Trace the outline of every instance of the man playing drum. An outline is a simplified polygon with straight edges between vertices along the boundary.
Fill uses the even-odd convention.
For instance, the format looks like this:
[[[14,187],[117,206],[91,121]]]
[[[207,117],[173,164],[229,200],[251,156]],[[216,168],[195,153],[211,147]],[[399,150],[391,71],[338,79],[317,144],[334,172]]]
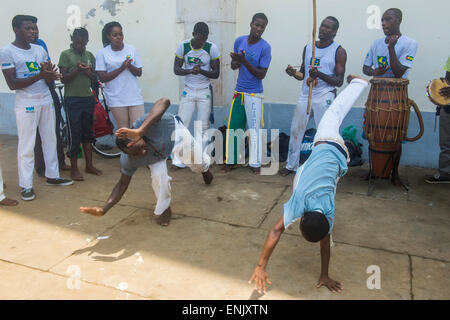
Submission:
[[[401,34],[400,29],[400,25],[402,21],[402,13],[400,9],[392,8],[386,11],[382,17],[382,27],[386,37],[375,40],[370,49],[366,57],[363,68],[363,73],[368,76],[387,78],[399,78],[408,79],[409,70],[412,66],[414,61],[418,46],[417,41]],[[401,184],[398,174],[398,167],[400,160],[402,149],[401,144],[399,149],[394,155],[394,168],[392,176],[392,181],[397,185]],[[368,179],[369,175],[365,178]]]
[[[433,176],[426,177],[425,182],[432,184],[450,183],[450,105],[446,105],[448,106],[443,106],[440,110],[439,131],[439,135],[440,147],[441,151],[439,161],[439,173]],[[445,97],[450,97],[450,57],[449,57],[446,64],[445,68],[446,74],[445,80],[449,86],[440,90],[440,94]]]
[[[285,176],[295,172],[299,166],[301,146],[310,117],[307,113],[308,98],[309,92],[309,82],[315,80],[318,82],[313,89],[311,106],[315,121],[316,127],[318,127],[323,115],[336,97],[336,87],[341,87],[344,81],[345,69],[347,58],[347,53],[334,39],[339,28],[339,23],[337,19],[331,16],[324,19],[319,30],[319,41],[316,42],[316,55],[314,65],[312,65],[312,45],[310,44],[305,47],[303,53],[303,62],[299,73],[290,64],[285,71],[288,75],[300,81],[305,78],[302,89],[292,122],[288,156],[286,167],[280,171],[280,175]]]

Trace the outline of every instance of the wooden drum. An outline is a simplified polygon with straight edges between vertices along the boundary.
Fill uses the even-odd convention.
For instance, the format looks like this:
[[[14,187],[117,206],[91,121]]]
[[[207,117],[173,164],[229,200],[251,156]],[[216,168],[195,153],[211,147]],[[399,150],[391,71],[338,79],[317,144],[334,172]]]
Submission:
[[[422,137],[424,129],[422,116],[415,102],[408,98],[408,88],[409,80],[405,79],[381,78],[375,78],[370,81],[372,85],[366,105],[364,131],[369,143],[369,148],[371,164],[371,173],[372,177],[385,178],[390,178],[394,167],[394,155],[399,151],[402,141],[416,141]],[[406,137],[409,124],[411,106],[414,108],[417,115],[420,127],[420,132],[416,137],[411,139]]]

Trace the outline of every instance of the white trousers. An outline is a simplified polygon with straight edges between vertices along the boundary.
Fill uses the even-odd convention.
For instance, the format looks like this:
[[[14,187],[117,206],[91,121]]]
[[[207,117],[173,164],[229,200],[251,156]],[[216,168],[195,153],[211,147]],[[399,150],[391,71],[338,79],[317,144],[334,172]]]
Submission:
[[[368,82],[360,79],[354,79],[337,97],[325,113],[318,127],[318,130],[315,137],[314,144],[317,142],[324,141],[339,143],[348,154],[348,152],[343,139],[340,134],[340,127],[344,119],[356,101],[362,93],[368,86]],[[295,190],[300,181],[301,176],[305,167],[303,164],[297,171],[293,184],[294,190]]]
[[[354,104],[363,92],[368,86],[368,82],[361,79],[353,79],[349,85],[340,93],[325,113],[320,123],[314,140],[314,144],[320,141],[327,141],[339,143],[348,154],[348,152],[343,139],[340,134],[340,126]]]
[[[173,150],[173,154],[177,156],[181,163],[188,167],[195,173],[203,173],[208,171],[211,163],[211,158],[202,150],[202,146],[200,142],[195,140],[187,128],[175,119],[175,144]],[[163,160],[150,166],[152,181],[152,186],[157,199],[157,203],[154,211],[155,215],[161,215],[170,206],[171,200],[171,192],[170,181],[173,179],[168,175],[167,166],[167,161]]]
[[[209,88],[201,89],[195,89],[185,86],[183,94],[181,98],[179,110],[178,115],[181,119],[186,127],[189,128],[195,110],[197,107],[197,121],[201,121],[202,148],[205,149],[207,141],[206,131],[209,129],[209,120],[211,112],[211,92]],[[173,161],[173,165],[183,168],[185,167],[180,159],[174,157]]]
[[[0,167],[0,201],[2,201],[6,198],[4,193],[3,182],[2,174],[1,165]]]
[[[249,152],[249,166],[255,168],[261,168],[261,155],[262,151],[261,147],[262,143],[262,135],[260,134],[262,113],[262,98],[256,96],[244,95],[244,99],[245,109],[247,121],[247,128],[249,132],[250,137]]]
[[[37,128],[39,128],[45,164],[45,175],[47,178],[54,179],[59,177],[59,167],[57,153],[57,146],[55,130],[55,111],[52,103],[41,105],[34,105],[34,106],[16,101],[14,112],[15,111],[18,134],[18,163],[19,185],[22,188],[33,188],[34,150],[35,145]]]
[[[300,155],[304,135],[311,115],[314,117],[316,128],[318,128],[321,120],[326,111],[334,100],[336,95],[332,92],[329,92],[319,97],[313,97],[311,100],[311,112],[309,116],[307,112],[308,96],[300,95],[298,103],[293,116],[291,127],[291,132],[288,156],[286,168],[289,170],[294,171],[299,167]]]

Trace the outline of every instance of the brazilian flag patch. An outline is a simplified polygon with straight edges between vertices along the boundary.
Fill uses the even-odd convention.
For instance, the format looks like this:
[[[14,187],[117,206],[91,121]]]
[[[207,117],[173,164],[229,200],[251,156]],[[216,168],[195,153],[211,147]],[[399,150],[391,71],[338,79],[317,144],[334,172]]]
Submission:
[[[26,65],[29,71],[32,72],[37,72],[41,70],[41,69],[40,65],[36,62],[26,62]]]
[[[379,56],[377,57],[378,59],[378,63],[379,67],[383,67],[384,65],[388,65],[388,61],[387,56]]]

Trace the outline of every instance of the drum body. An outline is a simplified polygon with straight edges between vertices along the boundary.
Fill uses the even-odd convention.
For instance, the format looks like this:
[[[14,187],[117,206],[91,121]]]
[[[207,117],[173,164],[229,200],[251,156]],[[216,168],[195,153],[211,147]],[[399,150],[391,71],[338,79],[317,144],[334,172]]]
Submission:
[[[399,151],[402,142],[406,136],[409,123],[410,113],[410,105],[408,97],[408,88],[409,80],[405,79],[379,78],[375,78],[371,80],[371,89],[366,104],[364,132],[369,142],[369,148],[371,164],[371,173],[372,177],[385,178],[390,178],[394,165],[394,154]]]

